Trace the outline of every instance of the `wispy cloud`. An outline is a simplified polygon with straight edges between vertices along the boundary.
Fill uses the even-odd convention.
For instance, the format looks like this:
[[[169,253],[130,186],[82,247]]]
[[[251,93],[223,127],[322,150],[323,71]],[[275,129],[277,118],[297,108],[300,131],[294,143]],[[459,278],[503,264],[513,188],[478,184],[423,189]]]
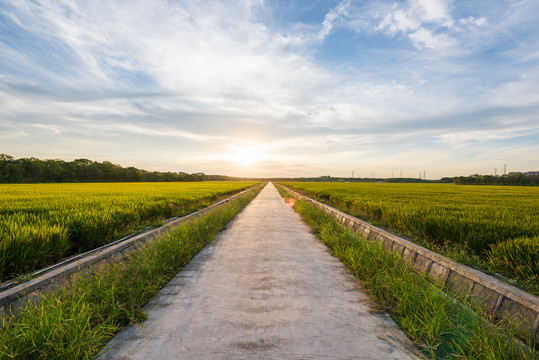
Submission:
[[[350,5],[350,1],[343,1],[338,5],[334,8],[329,11],[325,16],[324,20],[322,23],[322,28],[318,35],[318,39],[322,40],[323,39],[328,36],[330,32],[333,27],[333,23],[341,18],[348,16],[347,10]]]

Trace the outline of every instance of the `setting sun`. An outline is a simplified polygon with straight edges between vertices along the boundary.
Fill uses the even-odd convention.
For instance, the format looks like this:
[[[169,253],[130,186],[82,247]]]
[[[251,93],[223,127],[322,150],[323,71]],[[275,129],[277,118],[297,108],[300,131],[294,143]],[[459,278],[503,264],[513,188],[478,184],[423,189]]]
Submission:
[[[260,154],[258,150],[252,147],[234,147],[234,153],[231,158],[236,162],[244,166],[252,166],[260,160]]]

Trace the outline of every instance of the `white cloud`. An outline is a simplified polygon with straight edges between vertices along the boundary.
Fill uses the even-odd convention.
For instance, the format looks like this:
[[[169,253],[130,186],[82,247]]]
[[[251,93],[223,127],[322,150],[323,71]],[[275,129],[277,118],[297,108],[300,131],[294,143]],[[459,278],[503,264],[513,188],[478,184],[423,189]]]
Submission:
[[[63,131],[64,130],[60,127],[56,125],[52,124],[41,124],[37,123],[35,124],[31,124],[32,127],[39,129],[45,130],[49,132],[51,132],[55,134],[61,134]]]
[[[492,90],[494,96],[492,100],[493,104],[505,106],[526,106],[539,105],[539,71],[531,74],[522,74],[519,79],[515,81],[510,81]]]
[[[23,137],[27,137],[28,135],[29,134],[24,131],[20,130],[2,130],[0,133],[0,139],[7,140],[19,139]]]
[[[450,14],[449,9],[449,1],[445,0],[411,0],[410,3],[410,11],[416,15],[423,22],[440,24],[446,27],[450,27],[454,25],[454,21]]]
[[[440,142],[453,146],[456,148],[462,148],[467,147],[470,143],[474,143],[498,140],[504,140],[527,136],[539,132],[539,127],[533,130],[529,129],[515,129],[507,130],[509,129],[493,130],[478,130],[463,132],[456,132],[443,134],[439,136]]]
[[[454,32],[459,30],[455,27],[455,21],[450,12],[452,1],[448,0],[409,0],[405,3],[395,3],[391,6],[378,5],[378,11],[374,12],[368,13],[372,21],[377,21],[377,23],[371,27],[371,31],[382,32],[391,37],[402,35],[408,37],[413,45],[418,49],[426,49],[439,51],[457,47],[460,44]],[[479,24],[484,24],[484,18],[478,19],[472,19]],[[367,26],[365,21],[359,21],[357,26]],[[358,16],[363,16],[364,12],[360,11],[353,12]],[[356,24],[353,20],[350,23]]]
[[[156,129],[149,126],[145,126],[126,123],[118,123],[114,124],[101,124],[97,126],[88,126],[94,128],[101,129],[105,131],[114,131],[122,134],[127,133],[138,134],[147,136],[162,137],[167,137],[182,138],[199,142],[220,141],[225,141],[229,142],[234,141],[241,142],[241,139],[235,139],[223,136],[213,136],[201,134],[197,134],[192,132],[170,128],[164,128]]]
[[[418,29],[421,23],[419,20],[409,16],[408,12],[401,10],[397,10],[393,12],[386,15],[382,21],[378,24],[377,30],[381,30],[386,32],[392,36],[399,32],[409,32],[407,31]]]
[[[447,35],[443,34],[435,35],[431,31],[421,28],[416,31],[408,35],[412,42],[414,46],[420,49],[425,48],[438,50],[448,48],[456,44],[456,41]]]
[[[144,74],[155,83],[160,92],[166,92],[198,105],[199,110],[209,104],[217,111],[232,111],[244,109],[246,105],[259,108],[262,113],[285,113],[304,96],[328,81],[328,77],[307,58],[285,50],[287,44],[282,37],[271,33],[266,27],[241,15],[247,13],[252,14],[257,4],[251,4],[208,2],[203,5],[187,3],[139,2],[126,5],[122,2],[104,1],[88,3],[42,3],[38,5],[24,4],[17,8],[28,29],[67,48],[69,53],[81,62],[75,78],[55,75],[50,69],[42,68],[44,74],[54,79],[50,84],[85,91],[90,88],[107,90],[120,87],[124,91],[133,91],[132,85],[123,81],[125,76]],[[335,15],[326,17],[331,22],[344,11],[346,3],[335,9]],[[26,61],[28,68],[35,68],[33,63]]]
[[[318,34],[318,39],[321,40],[328,36],[333,27],[333,23],[339,19],[348,15],[347,9],[350,5],[349,0],[347,0],[342,2],[327,13],[322,24],[322,30]]]
[[[460,24],[467,25],[483,26],[486,22],[486,18],[484,17],[476,18],[472,16],[468,16],[470,17],[462,19],[459,22]]]
[[[418,29],[427,24],[433,24],[450,28],[454,25],[454,21],[449,12],[448,5],[445,0],[411,0],[404,6],[400,6],[394,5],[393,9],[386,14],[383,19],[378,25],[377,29],[386,32],[390,35],[394,35],[400,32],[407,33]]]

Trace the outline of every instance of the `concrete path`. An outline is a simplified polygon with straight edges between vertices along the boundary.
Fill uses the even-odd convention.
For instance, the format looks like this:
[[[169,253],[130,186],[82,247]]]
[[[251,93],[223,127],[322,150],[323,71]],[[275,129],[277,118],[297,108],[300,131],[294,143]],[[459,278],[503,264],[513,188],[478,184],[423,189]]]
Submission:
[[[149,319],[140,326],[129,326],[119,333],[109,344],[100,359],[327,359],[415,359],[409,341],[388,316],[378,314],[369,307],[368,300],[355,280],[338,260],[330,255],[326,247],[312,235],[297,213],[286,205],[271,182],[229,225],[227,230],[195,257],[148,305]]]

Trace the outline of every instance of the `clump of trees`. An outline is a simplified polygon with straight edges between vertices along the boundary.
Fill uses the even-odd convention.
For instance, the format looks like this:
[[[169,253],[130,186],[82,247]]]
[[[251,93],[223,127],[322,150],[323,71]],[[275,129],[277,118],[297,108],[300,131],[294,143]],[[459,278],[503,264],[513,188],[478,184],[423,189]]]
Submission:
[[[53,160],[41,160],[33,157],[16,159],[10,155],[4,154],[0,154],[0,183],[45,183],[68,182],[159,182],[182,181],[199,181],[208,180],[204,173],[197,173],[189,174],[182,172],[166,172],[148,171],[132,167],[125,168],[119,165],[113,164],[107,161],[99,162],[93,161],[86,159],[77,159],[73,161]]]
[[[497,175],[484,175],[476,174],[466,177],[462,176],[453,178],[456,185],[530,185],[539,185],[539,175],[527,175],[520,173],[516,174],[506,175],[495,176]]]

